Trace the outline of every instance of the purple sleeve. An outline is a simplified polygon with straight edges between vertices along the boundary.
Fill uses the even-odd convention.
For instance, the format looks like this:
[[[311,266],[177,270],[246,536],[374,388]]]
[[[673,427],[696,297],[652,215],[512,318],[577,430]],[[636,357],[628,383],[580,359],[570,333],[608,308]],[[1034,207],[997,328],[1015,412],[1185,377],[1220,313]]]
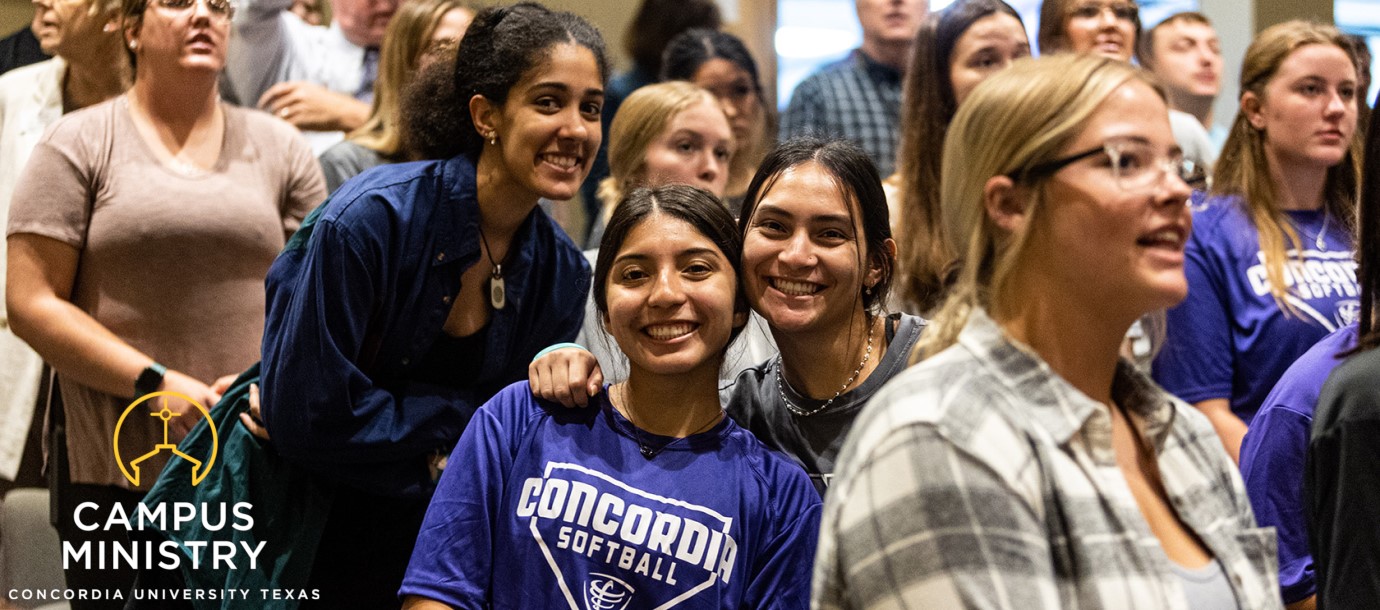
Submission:
[[[744,594],[742,607],[777,610],[804,610],[810,606],[812,568],[815,558],[822,514],[822,502],[807,474],[795,464],[782,461],[777,467],[779,481],[772,486],[784,497],[773,510],[781,522],[775,535],[759,555]]]
[[[1259,526],[1275,526],[1278,541],[1279,575],[1282,596],[1285,603],[1296,603],[1316,593],[1313,560],[1309,546],[1307,524],[1303,501],[1303,476],[1312,418],[1284,405],[1267,405],[1254,418],[1242,445],[1240,466],[1251,504]]]
[[[1204,246],[1196,232],[1186,246],[1184,270],[1189,289],[1187,299],[1167,312],[1167,327],[1165,344],[1154,362],[1152,370],[1155,380],[1168,391],[1190,404],[1206,400],[1231,397],[1234,358],[1227,292],[1214,264],[1215,253]]]
[[[531,392],[526,381],[507,386],[476,412],[451,455],[426,514],[400,590],[399,596],[414,595],[443,602],[455,608],[486,608],[490,605],[494,575],[493,556],[498,526],[496,518],[501,509],[506,480],[513,463],[512,448],[520,431],[510,414],[526,411],[523,406],[531,403]]]

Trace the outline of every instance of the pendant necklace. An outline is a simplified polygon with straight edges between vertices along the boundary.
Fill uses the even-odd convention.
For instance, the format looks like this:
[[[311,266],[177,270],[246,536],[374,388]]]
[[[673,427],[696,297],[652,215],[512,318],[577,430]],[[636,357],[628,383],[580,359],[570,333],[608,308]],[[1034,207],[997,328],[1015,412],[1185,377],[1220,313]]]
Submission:
[[[777,384],[781,399],[791,413],[801,417],[809,417],[823,411],[833,404],[848,388],[861,372],[870,358],[873,348],[873,342],[876,326],[875,322],[869,324],[867,346],[863,359],[837,392],[827,401],[822,405],[814,409],[808,410],[802,409],[793,404],[787,397],[785,389],[789,386],[789,382],[785,381],[782,373],[783,363],[779,354],[776,369]]]
[[[490,304],[496,310],[502,310],[506,303],[506,294],[502,268],[501,264],[494,260],[492,251],[483,232],[481,220],[478,231],[484,246],[485,253],[492,266],[492,270],[488,284]]]
[[[650,460],[671,446],[690,437],[705,432],[719,422],[725,411],[721,407],[718,412],[714,413],[705,424],[690,434],[683,437],[677,437],[657,447],[643,438],[642,434],[633,417],[633,411],[625,383],[620,387],[627,418],[633,433],[634,440],[638,443],[640,452],[646,459]]]
[[[1323,214],[1324,220],[1321,228],[1316,235],[1315,241],[1315,245],[1319,251],[1326,251],[1327,249],[1325,239],[1325,235],[1328,228],[1328,224],[1330,220],[1330,216],[1326,207],[1324,205],[1323,210]]]

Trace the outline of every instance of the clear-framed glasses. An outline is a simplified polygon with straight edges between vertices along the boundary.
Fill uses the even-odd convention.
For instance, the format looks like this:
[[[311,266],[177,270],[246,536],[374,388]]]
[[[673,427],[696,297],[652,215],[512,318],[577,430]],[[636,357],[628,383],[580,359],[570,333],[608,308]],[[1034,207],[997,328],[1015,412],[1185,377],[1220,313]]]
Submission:
[[[1138,15],[1138,5],[1133,2],[1112,2],[1108,3],[1093,1],[1076,4],[1069,13],[1069,17],[1084,19],[1094,19],[1100,17],[1104,10],[1110,10],[1116,19],[1127,21],[1135,21]]]
[[[1181,151],[1175,150],[1172,154],[1166,155],[1147,142],[1136,140],[1109,140],[1099,147],[1007,174],[1010,178],[1018,182],[1029,183],[1049,177],[1065,167],[1078,161],[1099,155],[1105,155],[1115,182],[1122,191],[1135,193],[1149,191],[1162,182],[1167,174],[1176,176],[1192,187],[1198,188],[1204,185],[1207,176],[1204,166],[1184,158]]]
[[[229,0],[157,0],[158,4],[163,7],[171,10],[178,11],[191,8],[197,1],[204,1],[212,14],[217,17],[228,19],[233,18],[236,8],[234,4]]]

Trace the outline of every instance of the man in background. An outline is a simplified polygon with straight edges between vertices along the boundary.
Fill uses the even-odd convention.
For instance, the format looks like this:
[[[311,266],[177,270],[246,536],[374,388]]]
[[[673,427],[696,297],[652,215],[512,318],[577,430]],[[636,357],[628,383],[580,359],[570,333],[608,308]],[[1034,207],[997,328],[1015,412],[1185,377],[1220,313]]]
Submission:
[[[1188,113],[1198,120],[1206,130],[1215,149],[1220,150],[1228,134],[1227,127],[1214,124],[1213,107],[1216,97],[1220,93],[1223,63],[1218,36],[1210,21],[1202,14],[1195,12],[1182,12],[1170,16],[1149,30],[1140,40],[1139,58],[1143,66],[1152,72],[1166,89],[1171,108]]]
[[[388,23],[397,7],[399,0],[331,0],[332,22],[326,27],[311,25],[292,11],[294,0],[247,0],[237,12],[221,92],[230,102],[262,108],[303,129],[317,154],[343,138],[343,134],[360,126],[368,117],[378,65],[378,53]]]
[[[849,139],[861,146],[877,165],[882,176],[890,175],[894,170],[897,142],[899,133],[903,75],[917,31],[928,10],[928,0],[856,0],[856,9],[863,34],[862,45],[843,60],[827,66],[804,80],[796,89],[782,118],[780,136],[782,140],[805,134]]]

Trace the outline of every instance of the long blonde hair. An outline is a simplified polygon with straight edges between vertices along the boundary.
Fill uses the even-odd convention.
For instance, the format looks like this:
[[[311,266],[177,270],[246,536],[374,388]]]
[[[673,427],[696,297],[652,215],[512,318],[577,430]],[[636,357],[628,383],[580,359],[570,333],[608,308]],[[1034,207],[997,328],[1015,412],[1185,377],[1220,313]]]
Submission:
[[[1029,231],[1008,235],[989,220],[984,203],[985,183],[994,176],[1013,175],[1051,160],[1083,131],[1089,119],[1113,92],[1129,82],[1143,82],[1163,94],[1141,71],[1127,63],[1092,55],[1063,54],[1037,59],[1022,59],[978,85],[959,108],[949,129],[943,151],[941,187],[941,215],[944,229],[960,255],[959,277],[911,355],[915,362],[953,345],[974,308],[999,309],[1012,306],[1017,296],[1009,294],[1009,280],[1026,250]],[[1044,201],[1043,189],[1036,189],[1026,207],[1029,227],[1038,226]]]
[[[625,195],[646,180],[646,159],[648,148],[663,133],[674,117],[697,103],[708,101],[718,108],[717,100],[707,90],[686,81],[669,81],[641,87],[630,94],[621,105],[610,127],[608,142],[608,158],[611,174],[600,182],[597,195],[603,204],[603,219],[607,221],[614,207]]]
[[[364,124],[349,134],[349,140],[393,160],[403,160],[404,148],[401,112],[403,89],[415,78],[421,59],[429,50],[431,36],[444,16],[456,9],[471,10],[464,0],[408,0],[399,6],[388,26],[380,52],[378,72],[370,115]],[[453,56],[455,49],[451,46],[449,51]]]
[[[1285,298],[1290,293],[1284,275],[1287,249],[1301,250],[1300,237],[1278,205],[1279,193],[1269,167],[1265,149],[1266,133],[1254,127],[1246,113],[1239,110],[1215,167],[1211,192],[1216,195],[1235,195],[1240,197],[1257,232],[1267,278],[1272,296],[1286,314],[1294,311]],[[1350,45],[1343,34],[1334,27],[1310,22],[1296,20],[1275,25],[1261,32],[1247,50],[1243,64],[1240,87],[1241,97],[1249,93],[1264,101],[1266,88],[1283,62],[1298,48],[1315,44],[1331,45],[1342,49],[1356,64]],[[1338,164],[1328,169],[1323,195],[1325,213],[1354,236],[1354,221],[1360,176],[1362,141],[1359,131],[1353,135],[1346,157]]]

